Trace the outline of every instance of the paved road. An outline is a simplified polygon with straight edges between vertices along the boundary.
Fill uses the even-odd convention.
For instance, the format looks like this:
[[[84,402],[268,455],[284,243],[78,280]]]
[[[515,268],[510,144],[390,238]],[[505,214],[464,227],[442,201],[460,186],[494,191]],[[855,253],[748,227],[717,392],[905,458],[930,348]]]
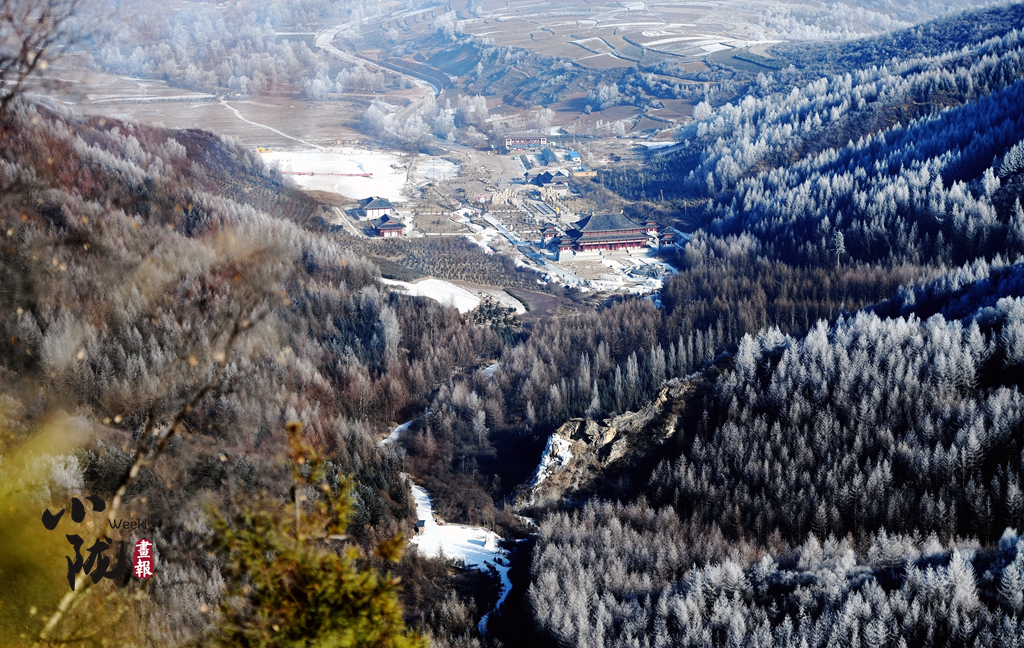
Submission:
[[[440,94],[441,88],[431,81],[416,75],[411,71],[404,71],[389,65],[384,65],[337,48],[333,42],[337,34],[342,30],[350,26],[347,23],[326,29],[318,33],[315,38],[315,45],[321,49],[346,62],[353,64],[362,64],[386,73],[397,74],[404,78],[409,79],[423,92],[422,96],[397,113],[394,118],[400,122],[407,120],[422,108],[429,93],[434,97]]]
[[[335,206],[334,209],[337,213],[338,217],[342,220],[343,224],[347,226],[350,231],[358,238],[367,238],[366,234],[358,229],[347,215],[343,213],[341,209]]]

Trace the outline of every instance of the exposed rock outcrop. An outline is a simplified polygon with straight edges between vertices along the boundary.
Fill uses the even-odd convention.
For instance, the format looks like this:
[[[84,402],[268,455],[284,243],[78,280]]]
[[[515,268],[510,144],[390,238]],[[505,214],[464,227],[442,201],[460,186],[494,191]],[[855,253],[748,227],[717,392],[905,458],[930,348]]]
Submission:
[[[696,382],[672,380],[656,396],[637,412],[628,412],[599,422],[587,419],[572,419],[563,424],[550,438],[532,480],[517,488],[513,506],[517,509],[546,505],[591,493],[611,470],[630,467],[637,458],[647,456],[676,435],[679,430],[679,423],[686,406],[687,397],[696,390]]]

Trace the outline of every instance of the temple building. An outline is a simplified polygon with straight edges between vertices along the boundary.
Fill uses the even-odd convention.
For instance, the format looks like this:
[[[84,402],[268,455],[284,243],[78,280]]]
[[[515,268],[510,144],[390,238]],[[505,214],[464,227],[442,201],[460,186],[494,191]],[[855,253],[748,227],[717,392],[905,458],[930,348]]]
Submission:
[[[369,219],[375,219],[386,215],[395,213],[395,208],[389,200],[381,197],[370,197],[360,201],[359,206],[362,211],[362,218]]]
[[[554,184],[566,184],[570,176],[568,172],[561,169],[556,169],[553,171],[545,171],[539,174],[529,181],[533,184],[542,187]]]
[[[556,225],[547,221],[541,228],[540,231],[544,245],[546,245],[556,238],[558,238],[561,233]]]
[[[385,215],[379,218],[371,220],[371,222],[375,236],[387,238],[404,236],[404,231],[407,226],[395,218],[389,215]]]
[[[600,253],[604,251],[624,250],[657,246],[657,224],[653,221],[647,221],[643,224],[636,222],[622,214],[592,214],[575,223],[572,229],[567,230],[566,235],[557,240],[560,260],[565,260],[581,253]]]

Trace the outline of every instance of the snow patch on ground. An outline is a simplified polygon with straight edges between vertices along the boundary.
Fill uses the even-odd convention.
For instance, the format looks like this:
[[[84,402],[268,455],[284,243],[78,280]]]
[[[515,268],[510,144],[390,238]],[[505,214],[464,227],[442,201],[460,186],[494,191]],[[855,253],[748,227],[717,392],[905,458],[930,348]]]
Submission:
[[[425,521],[423,531],[410,540],[410,544],[416,545],[424,555],[435,556],[442,551],[445,556],[462,560],[466,566],[486,571],[493,569],[497,572],[501,582],[501,591],[494,610],[500,608],[511,589],[512,585],[508,575],[509,563],[507,552],[498,545],[500,537],[492,531],[483,528],[452,524],[439,524],[433,516],[431,499],[428,492],[420,486],[410,484],[416,506],[418,519]],[[486,634],[489,613],[481,619],[478,628],[481,634]]]
[[[410,426],[422,417],[418,417],[405,423],[396,426],[388,436],[378,442],[377,446],[386,446],[395,443],[402,434],[408,430]]]
[[[372,196],[381,196],[393,202],[400,202],[406,200],[401,194],[406,182],[406,170],[399,167],[404,163],[400,157],[391,153],[359,149],[325,148],[316,150],[292,151],[275,151],[260,153],[261,157],[269,164],[277,163],[281,171],[287,173],[312,173],[316,175],[289,175],[300,187],[336,193],[354,199],[360,199]],[[346,176],[326,174],[358,174],[369,173],[371,177]]]
[[[476,235],[467,237],[471,241],[476,244],[487,254],[494,254],[494,250],[490,245],[495,236],[499,235],[498,231],[491,228],[480,228]],[[480,226],[470,225],[471,229],[476,229]]]
[[[572,458],[571,442],[553,434],[549,438],[546,446],[534,475],[531,485],[531,489],[538,487],[555,469],[567,466]]]
[[[405,292],[410,295],[430,298],[444,305],[450,305],[455,307],[462,313],[468,313],[480,305],[480,299],[463,288],[442,280],[434,279],[427,279],[414,283],[385,279],[379,279],[382,283]]]
[[[519,300],[503,290],[496,288],[488,288],[472,287],[468,289],[482,299],[489,298],[504,307],[514,309],[516,313],[521,315],[527,312],[525,305]]]
[[[459,166],[455,163],[446,159],[427,156],[422,156],[415,161],[412,171],[415,178],[419,181],[424,181],[429,182],[450,180],[459,177]]]

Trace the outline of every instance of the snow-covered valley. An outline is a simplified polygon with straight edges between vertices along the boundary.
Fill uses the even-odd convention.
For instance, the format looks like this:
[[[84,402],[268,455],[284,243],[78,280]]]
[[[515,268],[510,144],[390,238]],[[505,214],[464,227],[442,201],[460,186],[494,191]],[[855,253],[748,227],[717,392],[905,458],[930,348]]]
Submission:
[[[422,553],[432,557],[441,554],[447,557],[463,560],[464,565],[486,571],[494,570],[500,578],[501,588],[495,611],[501,606],[511,589],[512,585],[509,576],[509,558],[507,552],[498,545],[501,539],[495,532],[482,528],[456,524],[442,524],[435,519],[429,493],[418,485],[410,484],[416,505],[418,519],[424,522],[421,532],[411,540],[411,544],[416,546]],[[481,619],[478,627],[482,635],[486,633],[488,614]]]

